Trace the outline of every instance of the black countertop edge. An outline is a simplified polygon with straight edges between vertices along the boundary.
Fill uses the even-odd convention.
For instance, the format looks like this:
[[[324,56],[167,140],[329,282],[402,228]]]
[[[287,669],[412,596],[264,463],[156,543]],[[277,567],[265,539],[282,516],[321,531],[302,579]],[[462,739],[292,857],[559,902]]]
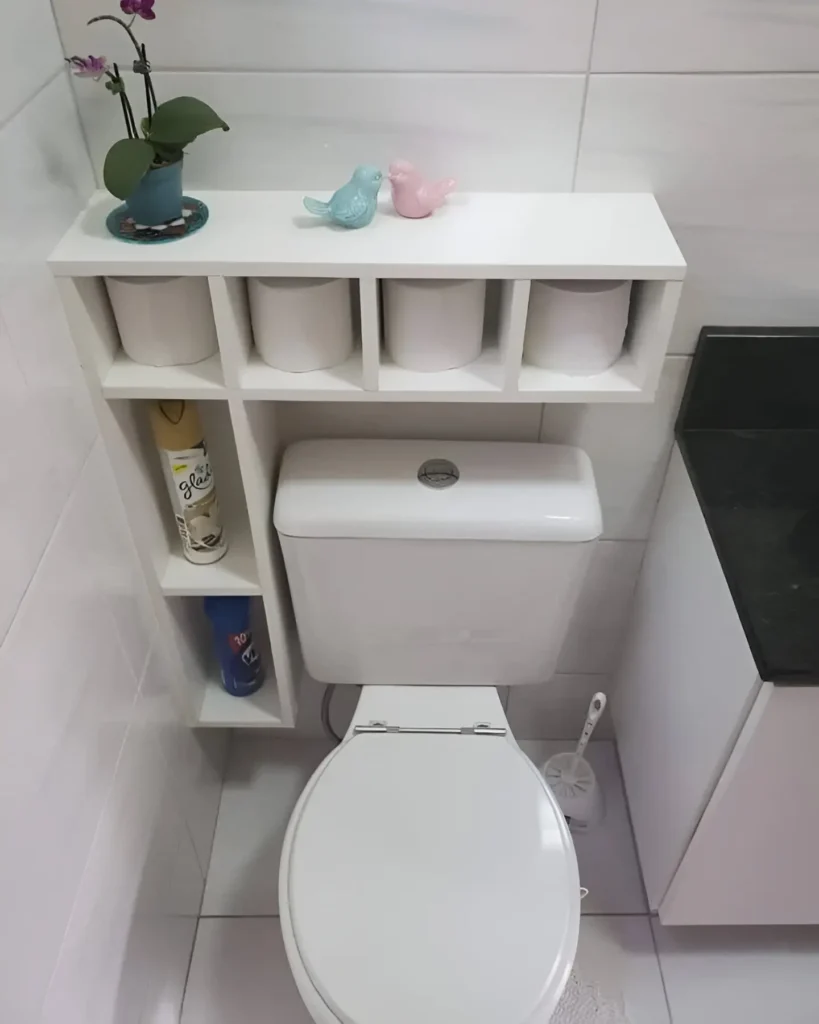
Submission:
[[[807,473],[814,464],[819,475],[819,328],[705,327],[701,332],[675,427],[676,439],[760,678],[776,685],[819,686],[819,606],[814,589],[819,575],[816,565],[799,563],[776,527],[764,536],[777,539],[771,551],[735,541],[732,515],[758,511],[799,515],[805,511],[805,495],[796,489],[796,501],[788,485],[783,496],[776,489],[788,475],[806,471],[804,460],[791,472],[786,458],[783,472],[771,473],[772,451],[790,450],[793,437],[810,452]],[[781,567],[793,572],[794,591],[807,581],[809,593],[787,604],[786,624],[796,623],[794,652],[810,666],[788,668],[786,650],[789,625],[777,633],[769,651],[759,639],[755,617],[770,635],[770,621],[763,618],[758,582],[769,579],[782,589]],[[734,451],[734,442],[741,443],[746,461],[750,446],[759,446],[759,460],[738,467],[724,456]],[[755,578],[747,571],[750,564],[757,570],[757,592],[742,581]],[[807,506],[812,517],[819,508],[815,493],[810,492]],[[715,485],[715,469],[721,479],[723,465],[727,491]],[[809,636],[809,657],[805,657],[805,636]],[[813,641],[814,622],[818,642]]]
[[[715,532],[713,522],[708,503],[705,499],[699,484],[697,472],[691,461],[685,434],[677,429],[676,440],[715,551],[758,672],[762,681],[778,685],[803,686],[819,686],[819,674],[796,670],[774,669],[768,663],[767,657],[758,640],[751,616],[747,606],[743,589],[738,583],[729,560],[724,557],[719,539]]]
[[[676,424],[676,436],[693,429],[819,429],[819,328],[704,327],[700,333]]]

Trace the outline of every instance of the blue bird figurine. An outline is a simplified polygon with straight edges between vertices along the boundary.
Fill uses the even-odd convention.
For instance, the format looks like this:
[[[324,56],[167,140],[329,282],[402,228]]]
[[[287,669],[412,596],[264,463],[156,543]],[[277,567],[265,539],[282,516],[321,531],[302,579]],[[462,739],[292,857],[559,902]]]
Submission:
[[[303,201],[305,208],[311,213],[324,218],[346,228],[354,229],[366,226],[371,222],[376,211],[378,193],[382,182],[382,172],[376,168],[366,165],[360,165],[355,170],[351,179],[334,193],[327,203],[306,196]]]

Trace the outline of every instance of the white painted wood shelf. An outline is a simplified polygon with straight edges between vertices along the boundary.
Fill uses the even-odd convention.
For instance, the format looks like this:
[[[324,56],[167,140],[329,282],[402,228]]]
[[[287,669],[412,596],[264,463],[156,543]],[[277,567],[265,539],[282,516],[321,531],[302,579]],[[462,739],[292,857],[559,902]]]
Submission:
[[[211,214],[206,228],[192,237],[159,246],[125,244],[108,235],[104,221],[115,202],[105,193],[97,194],[56,248],[50,260],[118,484],[159,627],[159,638],[193,725],[227,727],[294,726],[302,667],[285,574],[270,519],[282,444],[275,412],[278,402],[644,402],[653,400],[679,301],[686,264],[653,196],[644,194],[460,194],[426,221],[407,221],[394,214],[386,196],[372,225],[354,232],[336,228],[308,215],[297,192],[202,192]],[[350,278],[359,331],[353,355],[341,365],[308,373],[287,373],[264,364],[254,345],[246,278],[251,276]],[[629,280],[634,282],[626,343],[620,359],[604,373],[583,377],[527,366],[523,353],[532,280]],[[467,366],[437,373],[418,373],[393,364],[386,352],[382,335],[381,281],[391,278],[487,280],[488,331],[479,357]],[[198,276],[207,278],[218,339],[218,354],[191,366],[151,367],[134,363],[124,354],[103,279],[107,276]],[[197,400],[209,446],[231,551],[220,563],[192,566],[182,558],[143,402],[159,398]],[[207,594],[249,595],[259,613],[255,628],[267,653],[268,680],[258,696],[240,700],[226,695],[205,656],[211,644],[200,601]]]

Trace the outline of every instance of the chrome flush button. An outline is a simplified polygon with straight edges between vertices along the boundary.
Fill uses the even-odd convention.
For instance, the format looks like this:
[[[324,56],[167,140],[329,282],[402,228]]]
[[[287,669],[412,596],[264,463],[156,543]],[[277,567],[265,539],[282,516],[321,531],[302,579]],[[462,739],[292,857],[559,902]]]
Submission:
[[[448,459],[430,459],[423,463],[418,472],[418,478],[421,483],[428,487],[439,489],[447,488],[454,485],[459,480],[460,474],[456,465]]]

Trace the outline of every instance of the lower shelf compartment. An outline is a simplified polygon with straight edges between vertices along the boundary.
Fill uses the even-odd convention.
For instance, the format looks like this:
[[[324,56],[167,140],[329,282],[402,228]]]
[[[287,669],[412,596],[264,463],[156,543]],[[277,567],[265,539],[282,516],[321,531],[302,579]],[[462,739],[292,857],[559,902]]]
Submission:
[[[500,393],[503,386],[503,370],[497,348],[487,348],[475,361],[458,368],[434,372],[420,372],[406,369],[397,365],[384,356],[380,369],[379,388],[381,392],[393,393],[409,393],[416,397],[427,396],[429,392],[437,392],[458,398],[463,394],[487,393]]]
[[[270,728],[282,726],[278,691],[272,670],[268,665],[268,674],[262,689],[247,697],[234,697],[227,693],[222,686],[220,678],[215,677],[205,681],[205,694],[196,724],[199,727],[222,728]]]
[[[166,568],[160,579],[161,589],[166,596],[196,596],[219,595],[230,596],[247,595],[252,596],[261,594],[257,566],[249,532],[229,541],[229,547],[225,556],[217,562],[206,565],[194,564],[185,559],[180,548],[169,554]]]

